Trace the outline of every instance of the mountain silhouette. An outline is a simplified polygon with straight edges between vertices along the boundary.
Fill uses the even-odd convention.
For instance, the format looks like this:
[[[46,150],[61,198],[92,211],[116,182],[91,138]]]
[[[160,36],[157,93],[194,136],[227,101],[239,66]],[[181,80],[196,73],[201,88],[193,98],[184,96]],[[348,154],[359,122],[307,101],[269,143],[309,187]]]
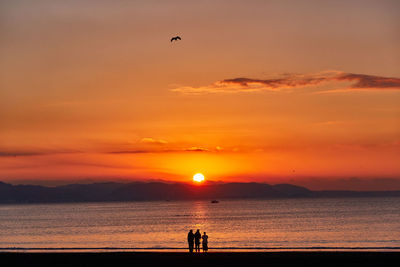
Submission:
[[[111,182],[107,183],[75,184],[54,187],[50,187],[33,185],[11,185],[0,181],[0,203],[48,203],[81,202],[124,201],[174,200],[201,200],[224,199],[264,199],[287,198],[312,198],[335,197],[388,197],[393,196],[400,197],[400,191],[311,191],[306,188],[289,184],[282,184],[272,185],[261,183],[210,183],[199,186],[190,184],[180,183],[146,182],[124,183],[117,183]]]

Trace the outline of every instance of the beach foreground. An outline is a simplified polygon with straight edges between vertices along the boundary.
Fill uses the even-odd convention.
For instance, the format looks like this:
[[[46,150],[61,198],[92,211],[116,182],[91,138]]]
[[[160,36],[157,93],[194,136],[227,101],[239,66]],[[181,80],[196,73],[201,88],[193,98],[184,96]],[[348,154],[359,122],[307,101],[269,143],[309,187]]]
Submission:
[[[211,266],[309,266],[397,266],[400,261],[400,253],[396,252],[260,252],[222,253],[218,252],[203,254],[196,254],[192,255],[188,253],[174,252],[169,253],[147,252],[112,252],[92,253],[88,252],[84,253],[27,253],[7,252],[5,253],[0,253],[0,262],[7,263],[6,266],[114,266]]]

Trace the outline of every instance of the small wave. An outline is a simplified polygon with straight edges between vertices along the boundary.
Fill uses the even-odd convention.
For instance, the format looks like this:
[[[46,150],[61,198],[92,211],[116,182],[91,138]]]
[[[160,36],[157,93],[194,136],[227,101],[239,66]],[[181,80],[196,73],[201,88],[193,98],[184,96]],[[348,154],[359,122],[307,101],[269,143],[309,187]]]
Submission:
[[[253,251],[260,250],[400,250],[400,247],[392,247],[388,246],[382,247],[320,247],[317,246],[313,247],[210,247],[209,250],[255,250]],[[0,248],[0,252],[2,249],[3,251],[8,250],[8,251],[19,250],[30,251],[41,250],[45,251],[60,250],[187,250],[187,248],[179,247],[161,247],[155,246],[157,247],[76,247],[44,248],[37,248],[29,247],[31,248],[21,247],[6,247]]]

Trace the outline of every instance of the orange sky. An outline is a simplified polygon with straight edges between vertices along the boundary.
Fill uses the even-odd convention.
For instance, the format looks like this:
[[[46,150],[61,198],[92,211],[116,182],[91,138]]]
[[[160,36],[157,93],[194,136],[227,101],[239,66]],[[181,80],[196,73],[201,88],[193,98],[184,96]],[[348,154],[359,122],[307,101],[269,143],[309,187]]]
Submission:
[[[189,181],[194,173],[201,172],[210,180],[302,184],[312,189],[346,189],[371,190],[400,189],[400,41],[398,13],[400,6],[398,1],[113,1],[9,1],[0,2],[0,180],[10,182],[53,183],[65,181],[112,180],[140,180],[157,179],[179,181]],[[169,38],[179,34],[183,40],[171,44]]]

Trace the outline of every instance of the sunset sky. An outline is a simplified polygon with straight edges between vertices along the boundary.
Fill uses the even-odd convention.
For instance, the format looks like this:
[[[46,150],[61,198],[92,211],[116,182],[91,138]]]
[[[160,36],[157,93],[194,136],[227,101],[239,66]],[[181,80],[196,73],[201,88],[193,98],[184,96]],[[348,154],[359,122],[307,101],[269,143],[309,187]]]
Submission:
[[[247,181],[304,185],[311,189],[400,190],[400,1],[158,1],[8,0],[0,3],[0,181],[51,184],[67,182],[153,180],[190,181],[194,173],[203,173],[208,180],[230,182]],[[182,40],[171,43],[169,38],[180,35]]]

